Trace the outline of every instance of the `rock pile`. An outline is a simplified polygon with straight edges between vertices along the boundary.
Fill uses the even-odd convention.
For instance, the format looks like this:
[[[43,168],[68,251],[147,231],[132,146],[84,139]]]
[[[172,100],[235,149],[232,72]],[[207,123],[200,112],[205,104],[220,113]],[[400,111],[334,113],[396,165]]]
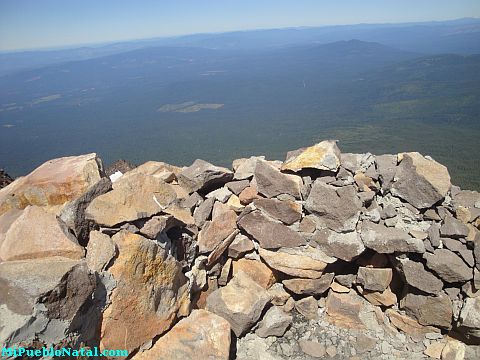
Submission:
[[[475,359],[480,357],[480,193],[452,187],[447,169],[429,157],[416,153],[382,155],[341,153],[335,141],[325,141],[313,146],[289,152],[284,162],[255,157],[234,160],[231,170],[198,160],[185,169],[154,160],[109,178],[95,154],[52,160],[0,190],[0,343],[4,346],[94,347],[128,350],[132,359],[395,359],[400,358]]]

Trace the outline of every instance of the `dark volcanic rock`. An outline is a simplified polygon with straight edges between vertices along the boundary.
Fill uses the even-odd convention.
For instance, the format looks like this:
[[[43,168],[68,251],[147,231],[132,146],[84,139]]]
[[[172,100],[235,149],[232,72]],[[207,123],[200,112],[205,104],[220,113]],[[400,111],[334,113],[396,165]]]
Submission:
[[[0,169],[0,189],[5,187],[15,180],[7,174],[3,169]]]
[[[137,166],[130,162],[126,160],[121,159],[116,161],[106,168],[105,172],[107,176],[111,176],[112,175],[118,171],[124,174],[129,171],[135,169]]]

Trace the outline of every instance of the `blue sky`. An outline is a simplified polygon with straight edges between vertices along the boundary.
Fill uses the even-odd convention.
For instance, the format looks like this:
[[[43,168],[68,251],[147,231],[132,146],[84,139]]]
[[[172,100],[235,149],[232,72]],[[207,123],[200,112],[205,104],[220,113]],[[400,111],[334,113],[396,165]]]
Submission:
[[[205,32],[219,32],[237,30],[281,27],[368,23],[403,22],[453,19],[464,17],[480,17],[480,0],[224,0],[0,0],[0,50],[38,48],[145,38]]]

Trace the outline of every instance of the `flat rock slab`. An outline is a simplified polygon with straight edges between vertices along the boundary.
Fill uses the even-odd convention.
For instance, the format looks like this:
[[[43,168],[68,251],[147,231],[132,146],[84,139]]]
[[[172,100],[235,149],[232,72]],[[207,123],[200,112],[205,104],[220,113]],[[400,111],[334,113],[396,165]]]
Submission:
[[[257,321],[260,317],[264,308],[271,298],[270,294],[253,280],[246,274],[240,271],[236,275],[226,286],[218,289],[211,293],[207,299],[207,310],[212,312],[222,317],[227,320],[237,337],[241,336],[251,328]]]
[[[321,277],[327,265],[336,261],[336,259],[326,256],[321,250],[310,247],[305,248],[282,248],[277,251],[270,251],[259,247],[259,253],[262,259],[272,268],[291,276],[304,278],[317,279]]]
[[[425,253],[425,246],[423,241],[412,237],[406,232],[400,229],[385,226],[368,221],[363,221],[360,235],[364,245],[378,253],[389,254],[396,252],[406,252]]]
[[[283,194],[288,194],[298,199],[301,199],[301,189],[302,181],[300,177],[281,173],[278,169],[263,160],[257,160],[254,175],[258,192],[268,198],[271,198]]]
[[[431,296],[426,296],[409,293],[401,300],[401,308],[409,315],[413,317],[422,325],[428,325],[435,326],[446,329],[450,329],[452,326],[452,318],[453,314],[452,307],[452,303],[448,296],[444,294],[435,297]]]
[[[438,275],[443,280],[448,283],[465,282],[471,280],[473,277],[473,269],[468,266],[460,257],[451,251],[446,249],[436,249],[433,254],[425,252],[424,257],[426,260],[426,266]]]
[[[400,163],[395,174],[395,181],[392,187],[392,193],[397,196],[405,200],[418,209],[423,209],[428,208],[443,199],[451,188],[450,176],[447,168],[432,159],[427,158],[416,152],[399,154],[399,159]]]
[[[191,166],[184,169],[178,174],[178,181],[181,186],[191,193],[196,191],[207,192],[213,188],[222,186],[233,179],[233,172],[226,168],[213,165],[210,163],[203,160],[197,159]]]
[[[298,171],[309,168],[312,169],[325,170],[335,172],[337,171],[340,164],[340,151],[336,145],[336,141],[330,140],[326,140],[312,146],[288,152],[284,163],[281,169],[284,170]]]
[[[318,231],[313,235],[312,240],[316,242],[322,251],[324,251],[327,255],[341,259],[348,262],[351,261],[360,255],[365,251],[365,247],[359,235],[356,231],[345,233],[338,233],[327,229],[323,229]]]
[[[177,315],[187,315],[190,305],[187,279],[183,273],[181,265],[156,243],[141,236],[124,231],[120,231],[112,239],[118,249],[118,255],[113,264],[108,270],[116,282],[116,287],[110,295],[111,304],[104,310],[101,331],[101,347],[108,349],[126,349],[131,352],[170,328]]]
[[[358,270],[357,279],[357,283],[361,285],[365,290],[372,291],[377,291],[381,292],[385,291],[391,282],[393,274],[392,269],[388,268],[380,268],[360,267]]]
[[[435,295],[441,292],[444,285],[442,281],[433,274],[425,269],[424,265],[422,263],[413,261],[409,259],[398,259],[396,262],[396,268],[402,275],[404,279],[407,284],[427,293]]]
[[[282,201],[275,199],[257,199],[252,202],[256,207],[267,213],[270,216],[288,225],[290,225],[300,220],[302,216],[302,206],[297,202],[288,200]]]
[[[103,171],[101,162],[95,153],[84,155],[60,158],[48,161],[43,164],[26,176],[19,178],[6,187],[0,190],[0,215],[12,209],[23,209],[29,205],[34,205],[46,207],[54,207],[62,205],[79,197],[90,187],[100,180]]]
[[[418,321],[411,317],[403,314],[395,310],[391,309],[387,309],[385,313],[388,317],[393,325],[400,330],[416,338],[423,339],[425,334],[430,333],[440,333],[439,329],[431,326],[427,326],[421,325]]]
[[[97,224],[112,227],[120,223],[149,217],[158,213],[165,209],[176,200],[176,194],[172,186],[162,180],[149,175],[137,174],[118,181],[114,183],[113,190],[94,199],[87,208],[85,215],[87,219],[95,221]]]
[[[334,277],[334,273],[328,273],[323,275],[318,279],[291,279],[283,280],[283,284],[287,289],[296,294],[301,295],[319,295],[325,293],[329,289]]]
[[[136,360],[156,360],[160,359],[181,360],[197,360],[201,358],[215,360],[228,360],[230,351],[231,335],[230,324],[223,318],[205,310],[194,310],[188,317],[181,320],[167,333],[158,340],[152,348],[133,357]]]
[[[62,228],[55,215],[47,212],[42,207],[34,206],[28,206],[23,212],[11,225],[5,235],[4,241],[0,245],[0,259],[4,261],[42,258],[54,256],[59,256],[74,259],[79,259],[83,257],[85,253],[84,249],[79,245],[75,237],[67,232],[66,227]]]
[[[305,204],[305,208],[311,213],[315,214],[322,223],[331,230],[338,232],[354,231],[358,221],[362,204],[356,193],[354,186],[347,186],[338,188],[325,184],[317,179],[314,183]]]
[[[233,232],[236,228],[237,217],[236,213],[232,210],[226,210],[226,211],[217,216],[214,220],[207,222],[200,232],[198,236],[198,245],[200,253],[205,253],[213,251],[217,246]]]
[[[239,227],[244,230],[257,241],[258,241],[261,247],[265,249],[277,249],[283,247],[297,247],[306,244],[306,240],[296,232],[280,222],[275,222],[269,219],[258,211],[254,211],[240,218],[238,222]]]
[[[444,222],[440,228],[440,235],[443,237],[459,238],[463,237],[467,237],[469,233],[469,230],[467,226],[459,220],[448,214],[445,218]]]

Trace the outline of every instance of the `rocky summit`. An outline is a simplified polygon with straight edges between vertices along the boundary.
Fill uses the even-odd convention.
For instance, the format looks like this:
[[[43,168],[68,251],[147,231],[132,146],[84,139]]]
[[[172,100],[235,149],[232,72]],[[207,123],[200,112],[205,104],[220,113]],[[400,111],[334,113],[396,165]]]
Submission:
[[[184,168],[153,160],[136,167],[122,162],[107,174],[95,153],[51,160],[16,181],[3,181],[0,193],[0,344],[4,347],[30,347],[126,349],[130,359],[212,360],[415,359],[480,359],[480,194],[451,185],[448,169],[430,157],[417,153],[382,155],[342,153],[336,142],[330,140],[288,152],[284,161],[273,161],[259,155],[235,160],[230,168],[216,166],[201,159]]]

